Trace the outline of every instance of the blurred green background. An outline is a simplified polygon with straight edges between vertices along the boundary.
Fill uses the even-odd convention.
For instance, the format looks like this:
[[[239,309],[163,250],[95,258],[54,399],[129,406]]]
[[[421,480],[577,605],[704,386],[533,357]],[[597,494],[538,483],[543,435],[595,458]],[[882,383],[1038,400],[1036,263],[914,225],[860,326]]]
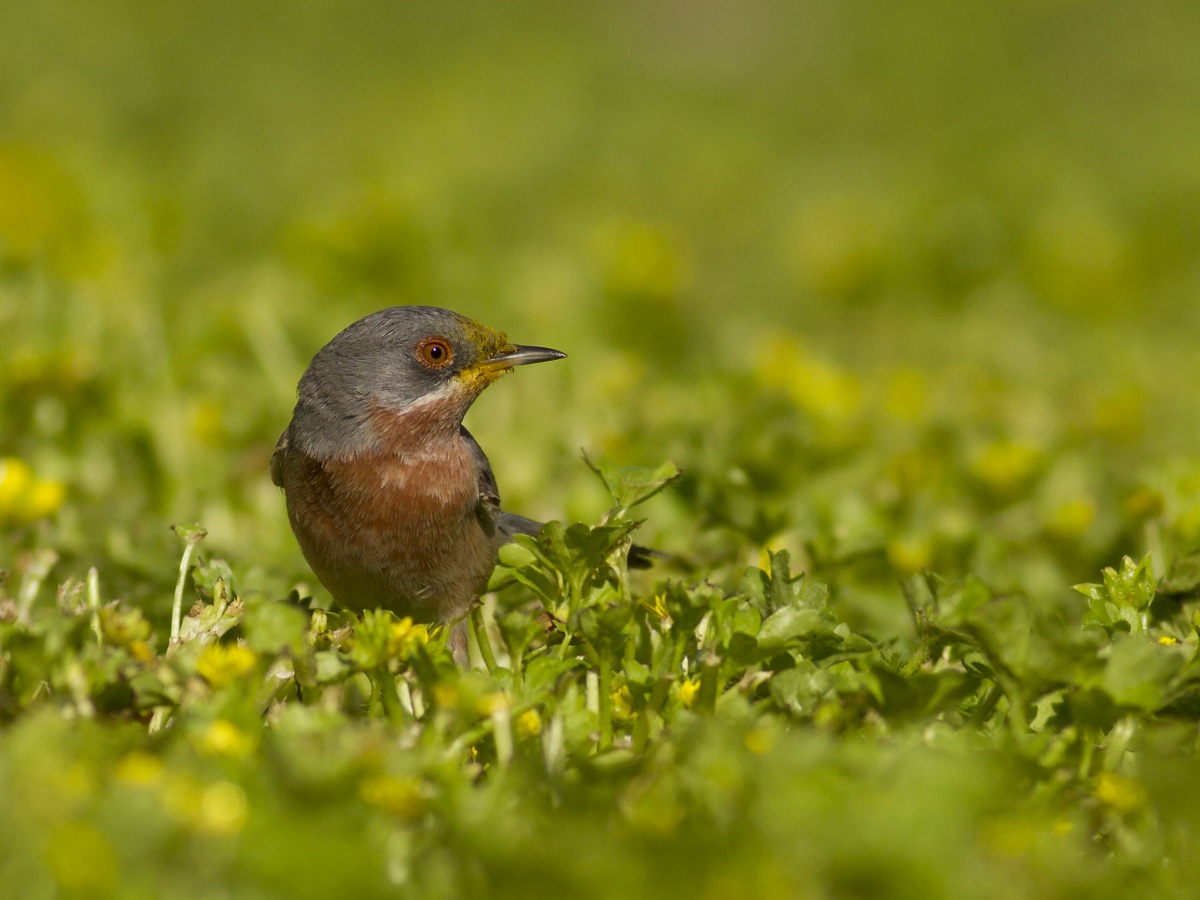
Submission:
[[[690,474],[679,491],[653,509],[647,538],[714,564],[757,561],[760,546],[788,546],[809,564],[871,556],[861,580],[894,595],[892,574],[925,566],[1047,592],[1088,576],[1123,552],[1186,545],[1200,536],[1194,465],[1200,433],[1195,342],[1200,282],[1200,57],[1194,51],[1200,8],[1189,2],[936,2],[917,9],[871,2],[623,3],[116,3],[103,8],[52,0],[0,10],[0,385],[0,455],[8,458],[1,565],[40,542],[61,552],[63,573],[104,561],[120,589],[158,603],[177,546],[165,523],[197,520],[270,591],[307,576],[266,473],[268,453],[288,417],[296,380],[313,351],[352,319],[387,304],[419,302],[453,307],[528,341],[568,350],[569,362],[504,381],[468,419],[492,457],[508,504],[535,516],[595,519],[605,501],[577,454],[651,465],[670,455]]]
[[[862,0],[469,4],[346,0],[72,3],[0,3],[0,573],[0,845],[0,881],[36,896],[299,896],[408,887],[418,896],[661,896],[664,884],[700,896],[1128,896],[1196,884],[1195,735],[1196,562],[1150,610],[1157,576],[1200,543],[1200,54],[1195,0],[887,3]],[[390,634],[387,619],[332,633],[277,599],[318,590],[296,547],[266,465],[310,355],[351,320],[396,302],[444,305],[571,357],[506,379],[483,396],[467,422],[490,455],[508,507],[532,516],[596,522],[609,500],[579,455],[625,466],[677,461],[685,476],[646,506],[639,538],[696,564],[635,577],[632,609],[671,632],[683,601],[759,625],[744,588],[789,557],[802,585],[779,573],[770,594],[812,593],[785,615],[819,617],[833,656],[794,649],[736,669],[722,686],[703,652],[662,676],[661,717],[632,718],[646,664],[609,667],[611,697],[582,662],[570,677],[441,669],[423,720],[372,719],[361,699],[363,633]],[[207,527],[192,583],[223,627],[168,651],[165,628],[181,552],[172,521]],[[1153,563],[1091,598],[1136,621],[1080,632],[1086,601],[1069,586],[1148,552]],[[623,702],[616,750],[593,738],[589,709]],[[305,696],[284,689],[315,649],[334,674]],[[519,739],[509,768],[487,730],[511,702]],[[94,566],[97,605],[94,636],[79,581]],[[246,606],[220,606],[230,578]]]

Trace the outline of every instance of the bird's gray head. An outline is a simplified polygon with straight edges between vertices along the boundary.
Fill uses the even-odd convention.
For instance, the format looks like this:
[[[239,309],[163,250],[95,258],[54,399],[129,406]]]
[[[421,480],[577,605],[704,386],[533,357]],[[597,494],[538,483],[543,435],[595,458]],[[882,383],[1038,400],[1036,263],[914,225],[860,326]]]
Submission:
[[[401,413],[425,404],[444,404],[445,415],[457,427],[469,406],[488,384],[518,365],[564,358],[564,353],[546,348],[513,345],[504,334],[450,310],[427,306],[400,306],[383,309],[348,326],[317,353],[299,382],[298,400],[288,435],[298,448],[317,458],[344,457],[373,449],[376,435],[371,418],[379,413]]]

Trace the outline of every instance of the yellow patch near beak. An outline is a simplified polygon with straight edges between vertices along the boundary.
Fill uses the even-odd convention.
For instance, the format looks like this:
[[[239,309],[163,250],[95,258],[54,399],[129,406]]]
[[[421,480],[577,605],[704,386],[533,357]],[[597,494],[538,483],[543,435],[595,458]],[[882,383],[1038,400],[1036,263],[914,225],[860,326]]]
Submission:
[[[456,377],[466,386],[472,390],[481,391],[498,378],[513,370],[513,366],[504,359],[486,358],[457,373]],[[497,350],[497,353],[511,352],[513,345],[507,345]]]
[[[546,347],[515,345],[509,342],[504,333],[492,331],[472,320],[470,324],[473,339],[479,353],[479,361],[459,371],[456,377],[467,389],[477,393],[498,378],[518,366],[564,358],[566,354]]]
[[[503,360],[495,357],[514,352],[517,348],[509,342],[505,333],[493,330],[471,318],[466,326],[479,354],[479,361],[457,373],[457,378],[465,387],[477,393],[504,374],[512,370],[512,366]]]

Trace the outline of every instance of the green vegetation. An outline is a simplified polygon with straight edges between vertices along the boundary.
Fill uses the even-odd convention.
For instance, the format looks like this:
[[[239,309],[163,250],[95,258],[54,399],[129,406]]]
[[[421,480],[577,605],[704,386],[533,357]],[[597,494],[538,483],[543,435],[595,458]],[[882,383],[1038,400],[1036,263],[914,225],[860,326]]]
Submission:
[[[1200,186],[1196,4],[934,2],[918,11],[869,2],[599,5],[336,2],[81,5],[49,0],[0,9],[0,529],[0,891],[11,897],[1063,897],[1190,896],[1200,878],[1200,636]],[[495,466],[507,508],[556,522],[506,548],[473,628],[473,670],[454,666],[442,632],[380,612],[358,620],[332,609],[297,551],[266,464],[308,357],[342,326],[379,306],[413,301],[448,306],[571,357],[492,386],[467,419]],[[631,535],[676,559],[630,574],[623,563]]]

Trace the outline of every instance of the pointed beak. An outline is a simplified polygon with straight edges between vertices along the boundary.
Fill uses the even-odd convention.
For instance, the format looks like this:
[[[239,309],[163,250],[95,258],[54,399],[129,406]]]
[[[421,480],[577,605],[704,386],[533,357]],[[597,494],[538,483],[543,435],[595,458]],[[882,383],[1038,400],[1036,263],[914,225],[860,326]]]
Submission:
[[[544,347],[521,345],[516,345],[511,349],[491,357],[484,364],[489,368],[506,368],[562,359],[568,355],[558,350]]]

